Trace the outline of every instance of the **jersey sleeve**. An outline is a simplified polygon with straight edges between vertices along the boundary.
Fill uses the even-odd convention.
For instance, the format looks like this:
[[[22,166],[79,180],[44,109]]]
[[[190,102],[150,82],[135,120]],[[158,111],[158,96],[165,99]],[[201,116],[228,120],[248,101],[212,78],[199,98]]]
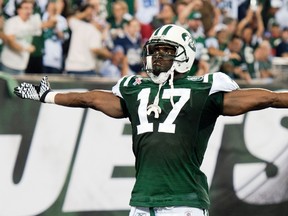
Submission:
[[[124,99],[121,92],[121,88],[127,86],[130,81],[133,77],[136,77],[133,75],[129,76],[125,76],[123,77],[119,80],[118,81],[112,88],[112,90],[113,94],[114,94],[119,97],[123,99]]]
[[[126,86],[127,86],[130,81],[134,76],[134,75],[130,76],[127,76],[123,77],[119,80],[118,81],[112,88],[112,90],[113,94],[120,98],[120,100],[121,106],[125,116],[127,117],[131,116],[130,115],[127,108],[125,100],[121,91],[122,88]]]
[[[213,94],[217,92],[228,92],[239,89],[239,88],[238,84],[227,75],[221,72],[215,72],[217,73],[209,74],[208,74],[204,76],[204,80],[207,79],[209,79],[209,76],[213,76],[212,79],[213,79],[212,84],[212,86],[210,90],[209,95]]]

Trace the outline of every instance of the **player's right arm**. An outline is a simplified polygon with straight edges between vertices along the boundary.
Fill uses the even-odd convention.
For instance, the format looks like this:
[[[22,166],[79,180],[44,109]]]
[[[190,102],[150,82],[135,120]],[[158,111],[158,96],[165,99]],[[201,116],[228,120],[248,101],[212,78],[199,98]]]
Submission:
[[[100,111],[109,116],[115,118],[121,118],[125,117],[124,113],[122,109],[120,98],[113,94],[111,91],[95,90],[84,92],[75,92],[63,93],[55,92],[51,91],[50,85],[47,77],[44,77],[38,86],[28,83],[23,83],[19,86],[14,89],[14,93],[19,97],[23,99],[27,99],[39,101],[46,103],[51,103],[69,107],[73,107],[90,108]]]
[[[112,92],[108,91],[96,90],[92,90],[94,91],[90,91],[79,93],[81,92],[59,93],[55,94],[54,101],[54,103],[60,105],[64,106],[73,107],[92,108],[92,109],[100,111],[109,116],[115,118],[121,118],[125,117],[121,107],[120,98],[114,95]]]

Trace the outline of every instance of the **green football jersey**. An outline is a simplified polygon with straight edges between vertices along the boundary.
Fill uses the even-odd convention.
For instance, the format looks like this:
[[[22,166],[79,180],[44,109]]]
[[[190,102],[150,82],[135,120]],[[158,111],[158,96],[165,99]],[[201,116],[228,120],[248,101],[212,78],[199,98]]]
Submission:
[[[205,175],[200,169],[209,138],[213,130],[217,117],[222,114],[223,100],[223,92],[231,91],[237,89],[239,86],[226,75],[222,73],[216,73],[199,77],[187,76],[187,77],[175,80],[172,88],[167,81],[160,89],[159,85],[154,83],[150,78],[144,78],[137,76],[130,76],[122,78],[113,88],[113,93],[121,98],[122,107],[126,115],[130,119],[132,127],[133,151],[135,156],[136,180],[132,193],[130,205],[140,207],[153,207],[186,206],[208,209],[210,204],[209,200],[207,179]],[[159,118],[155,118],[154,113],[147,115],[147,107],[153,103],[159,90],[159,107],[162,109]]]

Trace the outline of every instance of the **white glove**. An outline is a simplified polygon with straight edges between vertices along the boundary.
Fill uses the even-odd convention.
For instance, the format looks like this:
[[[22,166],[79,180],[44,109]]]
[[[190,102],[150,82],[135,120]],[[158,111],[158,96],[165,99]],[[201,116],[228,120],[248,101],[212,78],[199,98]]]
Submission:
[[[42,102],[46,102],[45,99],[45,98],[50,91],[51,91],[50,84],[48,81],[48,77],[46,76],[44,77],[43,77],[39,85],[39,86],[34,85],[30,83],[26,83],[26,82],[20,84],[22,85],[19,86],[14,88],[14,94],[23,99],[39,100]]]

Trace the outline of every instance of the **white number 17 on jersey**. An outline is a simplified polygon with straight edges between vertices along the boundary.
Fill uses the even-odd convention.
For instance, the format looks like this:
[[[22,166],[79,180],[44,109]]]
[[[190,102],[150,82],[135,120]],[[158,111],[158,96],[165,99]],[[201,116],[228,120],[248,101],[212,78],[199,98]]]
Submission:
[[[173,90],[173,96],[180,96],[180,99],[174,105],[172,109],[163,123],[159,123],[159,125],[158,132],[169,133],[175,133],[175,129],[176,125],[174,124],[173,123],[177,117],[180,112],[182,108],[190,98],[190,89],[180,88],[176,89],[164,89],[162,97],[162,99],[170,99]],[[137,126],[137,134],[141,134],[147,132],[152,132],[153,130],[153,123],[149,123],[148,121],[147,112],[147,108],[149,100],[149,98],[151,90],[150,88],[146,88],[141,90],[138,96],[137,100],[141,100],[138,109],[138,114],[140,123],[141,124]]]

